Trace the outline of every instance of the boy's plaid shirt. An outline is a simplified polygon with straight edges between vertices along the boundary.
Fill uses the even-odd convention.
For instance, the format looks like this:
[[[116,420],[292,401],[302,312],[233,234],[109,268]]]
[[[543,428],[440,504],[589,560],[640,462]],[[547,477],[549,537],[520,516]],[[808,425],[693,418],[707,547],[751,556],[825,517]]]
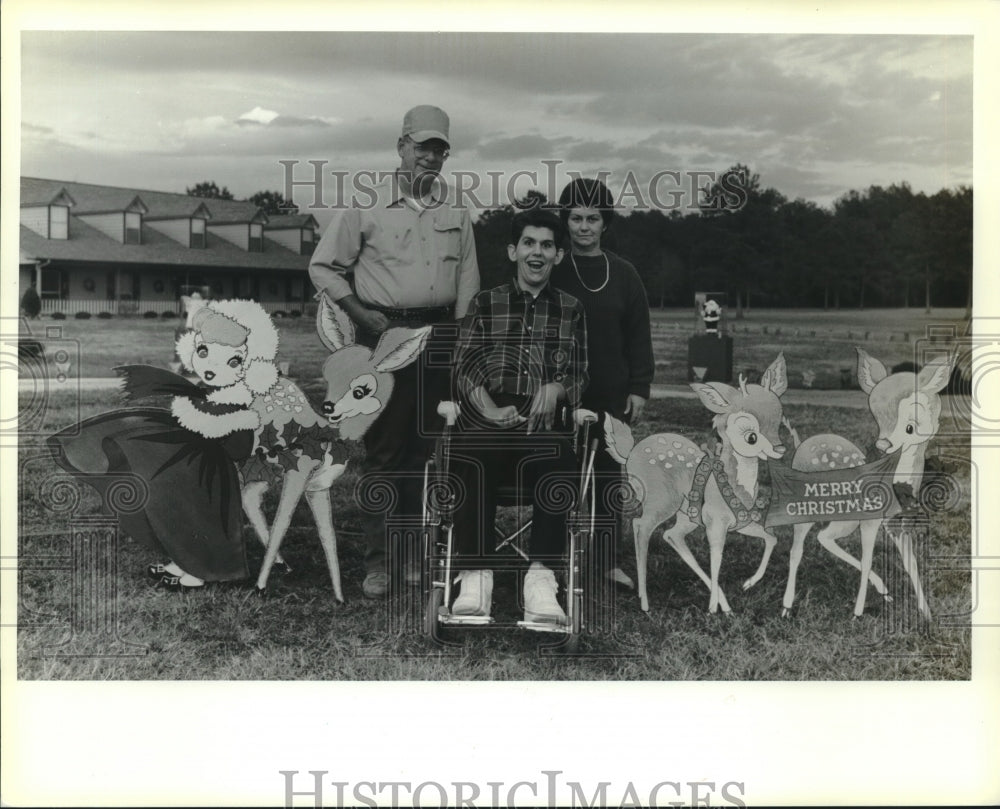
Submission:
[[[548,284],[535,299],[512,280],[492,289],[481,292],[474,298],[462,323],[456,357],[455,376],[460,394],[467,399],[477,387],[484,386],[490,394],[503,393],[531,396],[544,384],[557,382],[565,388],[568,405],[576,407],[588,382],[585,315],[582,305],[577,299]]]

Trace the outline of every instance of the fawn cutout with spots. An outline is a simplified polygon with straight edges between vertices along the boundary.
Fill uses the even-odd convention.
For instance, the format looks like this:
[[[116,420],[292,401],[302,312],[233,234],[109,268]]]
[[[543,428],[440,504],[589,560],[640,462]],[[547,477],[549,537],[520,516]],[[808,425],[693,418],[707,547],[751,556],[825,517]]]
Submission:
[[[643,611],[649,610],[646,579],[649,541],[654,530],[676,515],[675,523],[663,531],[663,538],[710,589],[709,611],[731,611],[718,580],[726,534],[730,530],[765,540],[764,554],[756,572],[743,585],[745,590],[762,579],[777,539],[760,520],[767,507],[767,495],[758,484],[759,463],[782,457],[784,450],[778,433],[783,420],[780,396],[788,388],[784,357],[780,354],[764,373],[759,384],[748,384],[741,376],[739,389],[720,383],[691,384],[704,405],[715,414],[713,424],[722,441],[718,458],[706,458],[706,453],[687,437],[675,434],[654,434],[633,446],[629,429],[609,416],[604,420],[609,454],[625,465],[629,482],[641,507],[641,513],[633,519],[639,596]],[[710,548],[710,576],[705,573],[691,553],[685,537],[703,523]]]
[[[259,479],[247,483],[244,492],[244,506],[259,534],[267,537],[267,550],[256,585],[262,593],[298,501],[304,495],[314,515],[337,600],[344,601],[328,490],[347,468],[347,455],[342,441],[361,439],[378,416],[393,391],[393,372],[413,362],[425,345],[430,329],[392,328],[382,334],[374,350],[354,343],[354,327],[346,313],[321,293],[317,313],[317,331],[322,342],[331,352],[321,370],[326,387],[322,414],[312,409],[301,390],[289,380],[280,378],[270,390],[254,399],[252,407],[260,416],[263,425],[255,437],[255,457],[261,463]],[[268,484],[266,470],[281,466],[282,489],[277,512],[269,532],[260,507]]]
[[[893,485],[907,487],[913,498],[920,492],[927,444],[938,431],[941,402],[938,394],[948,384],[954,359],[950,357],[938,358],[928,363],[919,373],[903,372],[889,374],[884,365],[858,346],[858,381],[869,398],[869,406],[880,431],[875,447],[887,456],[898,452],[899,456],[893,476]],[[875,541],[881,526],[897,548],[905,570],[911,580],[920,613],[930,619],[930,611],[920,580],[915,558],[911,529],[905,517],[866,520],[834,518],[818,532],[817,539],[824,549],[862,572],[854,610],[855,618],[863,615],[869,581],[887,601],[889,597],[884,581],[871,569]],[[865,460],[862,452],[851,442],[839,436],[824,434],[811,437],[797,445],[791,468],[805,472],[861,466]],[[794,525],[788,580],[783,600],[782,614],[787,616],[794,603],[797,571],[802,556],[804,541],[813,523],[805,522]],[[838,545],[837,540],[848,536],[860,527],[862,553],[860,561]]]

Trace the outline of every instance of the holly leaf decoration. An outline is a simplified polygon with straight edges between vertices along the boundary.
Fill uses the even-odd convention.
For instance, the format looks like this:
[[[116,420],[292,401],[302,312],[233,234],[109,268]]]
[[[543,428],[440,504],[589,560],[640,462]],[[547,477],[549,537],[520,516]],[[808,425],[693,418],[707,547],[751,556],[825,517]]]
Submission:
[[[296,437],[301,430],[301,425],[292,419],[284,424],[281,436],[284,446],[291,449],[296,442]]]
[[[267,458],[266,452],[259,448],[242,466],[240,470],[244,479],[244,484],[257,481],[266,481],[270,487],[280,476],[278,470]]]
[[[299,457],[295,453],[288,449],[280,449],[277,453],[276,462],[282,466],[284,472],[296,470],[298,466]]]
[[[278,434],[273,422],[265,422],[262,427],[258,440],[259,446],[269,450],[278,444]]]
[[[331,437],[329,430],[324,428],[319,425],[314,425],[311,427],[301,430],[297,437],[297,441],[302,450],[303,454],[315,460],[321,460],[325,454],[325,443],[329,441]]]

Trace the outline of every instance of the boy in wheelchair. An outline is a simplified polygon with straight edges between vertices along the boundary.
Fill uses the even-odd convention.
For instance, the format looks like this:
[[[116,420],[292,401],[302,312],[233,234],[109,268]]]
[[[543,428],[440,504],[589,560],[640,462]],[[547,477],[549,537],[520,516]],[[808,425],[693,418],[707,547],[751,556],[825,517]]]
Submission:
[[[452,436],[449,453],[450,473],[462,483],[454,513],[456,567],[461,568],[459,594],[452,607],[453,615],[489,616],[494,576],[489,561],[499,485],[513,482],[534,511],[528,557],[531,564],[524,578],[525,622],[564,623],[567,618],[557,599],[557,582],[552,568],[563,561],[567,545],[567,514],[577,498],[577,465],[571,437],[559,413],[577,406],[587,382],[586,331],[583,307],[575,298],[548,285],[552,269],[563,258],[564,226],[557,214],[540,208],[519,212],[513,219],[507,257],[516,264],[516,277],[494,289],[483,291],[474,299],[463,322],[457,350],[454,378],[463,407],[462,429]]]

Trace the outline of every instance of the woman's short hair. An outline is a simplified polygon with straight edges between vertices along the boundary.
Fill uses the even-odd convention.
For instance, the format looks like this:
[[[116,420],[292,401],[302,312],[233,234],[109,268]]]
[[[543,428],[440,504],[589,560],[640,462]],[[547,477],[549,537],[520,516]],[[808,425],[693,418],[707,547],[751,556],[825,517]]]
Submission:
[[[615,216],[613,196],[605,184],[600,180],[584,178],[576,178],[566,185],[560,195],[558,202],[563,223],[567,221],[570,211],[575,208],[590,208],[598,210],[602,217],[605,229],[610,226]]]

